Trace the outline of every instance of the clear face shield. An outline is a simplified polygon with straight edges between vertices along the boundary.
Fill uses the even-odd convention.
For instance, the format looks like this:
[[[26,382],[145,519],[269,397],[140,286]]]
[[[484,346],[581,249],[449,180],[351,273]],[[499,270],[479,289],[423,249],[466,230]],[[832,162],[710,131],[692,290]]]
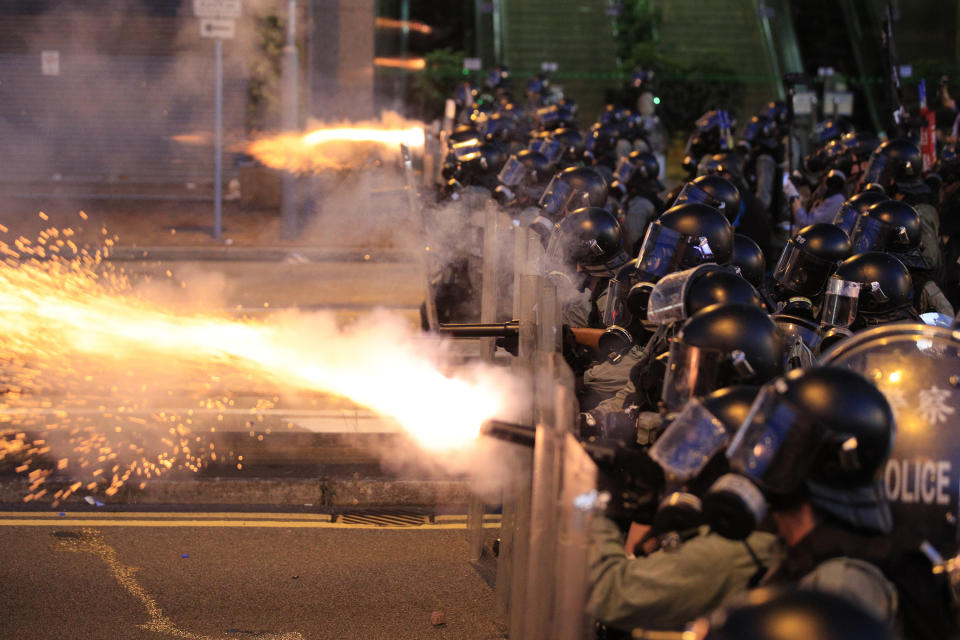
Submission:
[[[846,328],[851,326],[856,318],[859,298],[862,286],[860,282],[845,281],[834,275],[828,281],[821,311],[821,322],[826,325]]]
[[[501,184],[510,187],[516,187],[524,182],[528,172],[528,170],[515,156],[511,156],[504,165],[498,174],[498,179]]]
[[[832,223],[843,230],[847,235],[852,237],[852,233],[861,214],[858,209],[846,203],[844,203],[837,212]]]
[[[686,202],[696,202],[706,204],[717,209],[722,213],[725,213],[725,202],[716,198],[691,182],[688,182],[683,188],[677,197],[674,206]]]
[[[636,170],[637,166],[630,161],[629,157],[622,157],[620,160],[614,172],[614,178],[620,181],[621,184],[626,185],[632,177]]]
[[[542,141],[538,150],[541,154],[545,156],[548,162],[552,165],[559,161],[563,155],[566,147],[558,140],[547,139]]]
[[[707,271],[716,269],[715,265],[702,265],[681,271],[671,273],[658,280],[651,291],[647,309],[647,317],[648,321],[658,324],[672,323],[685,320],[687,316],[685,301],[686,294],[690,285],[694,280]]]
[[[861,184],[879,183],[882,184],[882,179],[888,163],[888,157],[882,154],[873,153],[870,158],[868,165],[865,171]]]
[[[708,241],[705,237],[695,238],[663,226],[658,222],[654,222],[648,228],[637,259],[637,270],[642,280],[655,282],[669,273],[697,266],[703,263],[716,261]]]
[[[458,162],[468,162],[480,156],[480,148],[481,144],[479,139],[474,139],[458,142],[453,144],[451,149],[455,157]]]
[[[673,339],[670,346],[667,369],[662,388],[661,398],[668,412],[679,411],[691,398],[704,396],[717,388],[717,381],[723,371],[732,372],[743,378],[751,377],[755,372],[741,350],[729,353],[714,349],[704,348],[688,345],[677,339]]]
[[[824,283],[835,267],[835,263],[821,258],[802,250],[801,246],[792,238],[787,244],[774,270],[773,277],[776,282],[788,290],[801,293],[810,296],[816,295],[822,290]]]
[[[852,254],[870,251],[886,251],[895,240],[905,246],[910,242],[905,227],[895,227],[885,222],[878,220],[867,215],[863,215],[858,220],[851,237],[853,247]]]
[[[797,489],[804,479],[821,443],[823,431],[805,417],[804,412],[782,397],[777,390],[777,386],[786,384],[781,380],[763,388],[754,402],[746,419],[731,441],[727,453],[732,471],[747,477],[761,488],[775,494],[787,494]]]
[[[574,210],[586,205],[586,194],[577,194],[576,190],[560,178],[558,174],[553,177],[539,200],[539,205],[545,215],[555,218],[561,216],[564,212]],[[578,201],[584,202],[578,207]]]
[[[632,282],[620,282],[617,278],[613,278],[608,283],[607,293],[605,307],[603,313],[603,323],[605,327],[610,327],[615,325],[623,327],[629,326],[632,320],[632,317],[627,306],[627,296],[632,285]]]
[[[662,467],[667,476],[680,482],[685,482],[698,476],[714,456],[725,448],[730,438],[725,425],[696,399],[691,399],[683,409],[664,431],[649,451],[649,456]]]

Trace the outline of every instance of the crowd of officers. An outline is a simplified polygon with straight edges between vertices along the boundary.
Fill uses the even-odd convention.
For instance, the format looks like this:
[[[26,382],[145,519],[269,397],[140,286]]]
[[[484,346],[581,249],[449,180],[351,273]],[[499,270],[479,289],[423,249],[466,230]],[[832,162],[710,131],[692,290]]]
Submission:
[[[595,518],[589,568],[589,609],[603,638],[629,637],[629,629],[681,630],[712,615],[714,638],[947,638],[955,635],[956,618],[947,576],[935,574],[921,540],[911,539],[909,525],[895,523],[878,477],[890,453],[896,427],[890,405],[878,389],[854,371],[815,364],[819,355],[863,329],[894,322],[952,322],[960,300],[960,192],[960,162],[955,144],[941,140],[938,165],[924,173],[918,142],[906,136],[883,140],[838,118],[817,125],[811,153],[791,159],[791,114],[782,102],[771,102],[739,129],[725,109],[711,109],[694,123],[682,163],[688,178],[668,193],[663,183],[667,137],[645,84],[650,76],[639,70],[631,83],[630,109],[609,105],[594,124],[582,128],[574,102],[552,95],[547,78],[534,77],[522,96],[514,95],[506,69],[497,68],[482,88],[465,83],[457,90],[457,124],[446,140],[440,203],[495,200],[517,226],[528,226],[542,236],[549,274],[562,303],[564,355],[577,377],[581,440],[619,443],[619,463],[601,468],[602,484],[613,496],[604,516]],[[466,321],[460,301],[472,297],[470,282],[437,281],[440,321]],[[757,594],[746,613],[717,613],[749,591]],[[599,340],[588,346],[578,343],[576,328],[598,329]],[[802,618],[799,635],[789,635],[783,622]],[[804,591],[765,591],[776,586],[802,587]]]

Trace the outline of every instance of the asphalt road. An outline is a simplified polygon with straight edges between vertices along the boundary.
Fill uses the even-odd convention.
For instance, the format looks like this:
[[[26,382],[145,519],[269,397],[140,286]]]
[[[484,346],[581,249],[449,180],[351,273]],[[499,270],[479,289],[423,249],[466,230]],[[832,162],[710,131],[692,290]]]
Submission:
[[[469,563],[462,519],[384,520],[377,524],[335,521],[322,514],[230,513],[61,513],[55,511],[0,513],[0,637],[7,639],[49,639],[65,640],[186,638],[192,640],[310,640],[344,638],[385,639],[504,638],[494,620],[494,591],[488,583],[491,568]],[[432,624],[434,611],[443,614],[443,624]]]

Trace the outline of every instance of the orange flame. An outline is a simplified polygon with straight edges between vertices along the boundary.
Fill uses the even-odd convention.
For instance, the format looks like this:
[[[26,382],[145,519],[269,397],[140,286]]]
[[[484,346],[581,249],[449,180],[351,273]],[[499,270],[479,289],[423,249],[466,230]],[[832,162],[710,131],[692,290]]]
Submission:
[[[245,150],[266,166],[277,169],[300,172],[312,172],[328,169],[343,169],[357,166],[371,159],[381,159],[384,155],[395,156],[401,143],[413,148],[423,148],[425,138],[423,124],[404,120],[389,113],[381,121],[318,126],[305,134],[282,134],[252,141]]]
[[[431,34],[434,30],[428,25],[420,22],[412,21],[399,20],[383,17],[377,17],[375,21],[375,26],[379,28],[392,29],[406,29],[427,35]]]
[[[389,68],[395,68],[413,71],[419,71],[425,69],[426,63],[425,58],[402,58],[374,57],[374,66]]]

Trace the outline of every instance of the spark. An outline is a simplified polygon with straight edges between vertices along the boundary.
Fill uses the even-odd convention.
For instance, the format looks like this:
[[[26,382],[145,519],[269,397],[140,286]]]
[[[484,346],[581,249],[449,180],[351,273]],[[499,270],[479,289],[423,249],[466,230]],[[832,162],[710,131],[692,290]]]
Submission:
[[[264,430],[253,428],[284,394],[304,393],[338,397],[394,420],[424,449],[440,454],[469,449],[483,422],[504,410],[504,380],[484,370],[449,372],[443,366],[443,343],[412,333],[405,319],[383,314],[341,329],[334,314],[289,312],[255,320],[223,317],[213,313],[185,313],[152,301],[122,273],[113,270],[100,253],[81,250],[70,258],[46,253],[41,243],[20,237],[11,245],[0,240],[0,252],[8,258],[0,266],[0,414],[0,460],[30,477],[28,501],[52,497],[55,504],[82,490],[114,495],[129,483],[138,484],[177,469],[197,471],[214,460],[243,469],[243,458],[225,450],[213,455],[216,430],[207,424],[194,424],[198,411],[213,412],[219,425],[227,415],[236,420],[247,408],[251,439],[262,441]],[[193,400],[196,409],[163,410],[173,393]],[[238,407],[239,399],[260,396],[252,406]],[[42,233],[49,238],[71,234],[51,228]],[[43,486],[59,476],[60,486]]]

